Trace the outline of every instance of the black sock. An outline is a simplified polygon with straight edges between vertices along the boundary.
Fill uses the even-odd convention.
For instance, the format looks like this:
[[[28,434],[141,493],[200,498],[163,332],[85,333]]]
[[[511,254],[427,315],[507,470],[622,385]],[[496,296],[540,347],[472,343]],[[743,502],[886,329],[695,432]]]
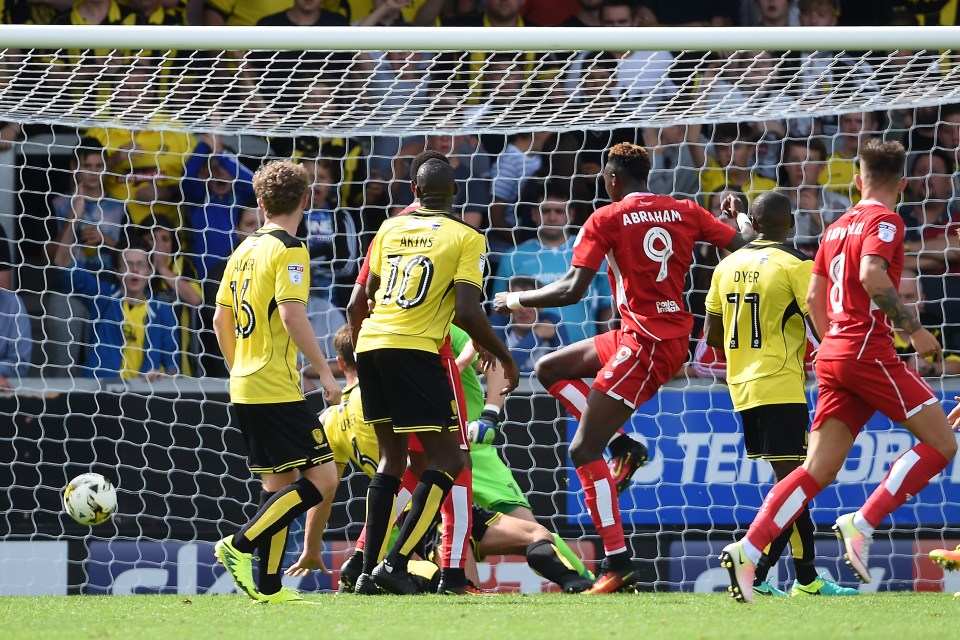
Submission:
[[[283,529],[275,533],[268,539],[262,540],[258,547],[260,555],[258,565],[258,591],[265,595],[277,593],[281,589],[282,567],[282,562],[285,552],[289,529],[285,526]]]
[[[467,585],[467,580],[464,568],[442,568],[440,572],[442,581],[447,588],[452,586],[456,587]]]
[[[582,580],[581,576],[567,564],[551,540],[542,540],[531,543],[526,549],[526,559],[528,564],[535,572],[565,589],[567,584],[574,580]]]
[[[775,540],[771,542],[769,547],[761,559],[762,565],[758,564],[755,576],[754,585],[757,586],[767,578],[769,570],[777,564],[791,538],[794,529],[793,524],[780,534]]]
[[[276,533],[288,527],[295,518],[322,501],[323,495],[307,478],[300,478],[272,496],[269,500],[247,524],[234,536],[233,544],[240,552],[251,553],[259,546],[261,540],[268,540]]]
[[[606,556],[608,569],[616,571],[623,571],[632,567],[632,561],[629,549],[612,555]]]
[[[412,495],[409,511],[393,547],[387,557],[387,563],[397,570],[405,570],[410,555],[431,526],[441,506],[454,484],[454,478],[441,470],[429,469],[424,471]]]
[[[363,554],[363,573],[369,574],[382,558],[392,525],[395,500],[401,484],[401,478],[380,473],[376,473],[368,486],[366,506],[366,536]]]
[[[268,554],[268,545],[263,545],[257,549],[260,557],[258,564],[258,590],[264,594],[264,588],[271,586],[271,579],[267,574],[266,568],[267,564],[266,558]],[[271,492],[261,489],[258,507],[258,511],[263,509],[268,502],[272,499],[276,492]],[[269,591],[270,594],[279,589],[279,585],[274,591]]]
[[[808,585],[817,579],[818,575],[814,565],[815,557],[815,529],[809,509],[805,508],[793,524],[797,534],[790,540],[797,580],[803,585]]]

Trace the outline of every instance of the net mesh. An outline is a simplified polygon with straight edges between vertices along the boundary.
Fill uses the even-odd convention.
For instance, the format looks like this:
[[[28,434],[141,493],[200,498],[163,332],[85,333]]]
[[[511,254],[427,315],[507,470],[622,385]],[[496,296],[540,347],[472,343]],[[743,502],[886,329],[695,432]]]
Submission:
[[[361,257],[383,219],[410,203],[409,166],[414,155],[430,147],[451,157],[458,177],[457,213],[485,231],[492,267],[485,293],[555,280],[567,269],[575,230],[607,196],[597,178],[603,150],[625,139],[653,150],[652,190],[695,199],[713,211],[727,192],[741,198],[744,209],[760,191],[777,188],[794,200],[798,225],[790,241],[812,256],[823,228],[859,198],[851,179],[858,145],[871,136],[902,140],[910,153],[910,182],[900,209],[920,274],[923,321],[937,329],[952,356],[959,338],[954,183],[960,127],[953,53],[933,51],[883,53],[497,52],[134,52],[105,50],[5,50],[0,61],[6,74],[0,92],[0,137],[15,142],[0,153],[0,222],[10,240],[11,257],[0,257],[17,298],[4,295],[1,373],[12,389],[0,392],[3,506],[0,522],[4,563],[23,557],[56,571],[0,571],[0,592],[219,592],[232,588],[213,560],[211,543],[247,519],[258,491],[246,469],[242,439],[230,425],[224,366],[211,331],[213,293],[244,219],[257,228],[249,177],[267,157],[296,157],[315,180],[303,233],[312,254],[310,318],[328,355]],[[723,572],[709,559],[751,520],[773,478],[768,465],[748,460],[722,378],[723,364],[694,334],[685,369],[625,427],[654,454],[619,501],[644,587],[706,591],[725,586]],[[531,369],[542,354],[610,328],[610,285],[600,276],[581,305],[539,312],[532,331],[501,326],[525,374],[522,389],[508,399],[499,448],[542,522],[571,540],[589,563],[600,556],[566,449],[576,427],[535,380]],[[949,581],[920,558],[930,546],[953,545],[960,514],[954,485],[960,472],[952,463],[945,475],[893,516],[874,544],[879,589],[950,589]],[[118,311],[115,246],[136,237],[146,243],[152,294],[172,306],[163,344],[139,360],[117,360],[102,348],[109,341],[138,342],[136,323]],[[912,440],[908,433],[875,417],[834,486],[815,501],[814,518],[824,532],[838,514],[858,507]],[[119,487],[119,515],[90,531],[62,513],[60,491],[71,477],[89,470],[105,473]],[[337,495],[328,531],[328,566],[338,567],[362,521],[366,477],[352,470]],[[485,586],[539,591],[543,583],[516,559],[479,566]],[[685,295],[701,326],[704,298],[717,253],[698,246]],[[818,548],[818,564],[846,584],[854,581],[826,536]],[[155,365],[185,375],[152,381],[139,374]],[[929,380],[938,393],[952,399],[955,384],[949,376]],[[300,583],[306,589],[331,588],[329,577]],[[307,394],[316,410],[323,406],[318,393]]]

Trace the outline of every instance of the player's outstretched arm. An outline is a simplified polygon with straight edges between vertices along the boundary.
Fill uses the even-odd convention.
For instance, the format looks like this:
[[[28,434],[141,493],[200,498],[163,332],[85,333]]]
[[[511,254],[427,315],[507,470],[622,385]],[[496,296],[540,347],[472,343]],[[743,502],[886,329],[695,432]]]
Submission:
[[[508,349],[496,335],[480,303],[482,291],[471,283],[459,282],[455,285],[456,298],[455,307],[455,323],[467,332],[475,343],[492,354],[500,361],[506,381],[502,393],[506,394],[515,389],[519,383],[519,371]]]
[[[504,292],[496,294],[494,301],[494,310],[503,315],[509,314],[510,310],[520,307],[531,307],[542,308],[567,306],[579,302],[587,291],[597,272],[585,267],[573,266],[559,279],[550,284],[535,290],[508,293]]]
[[[282,324],[296,345],[313,366],[324,389],[324,400],[331,405],[339,403],[341,395],[341,388],[332,373],[306,313],[306,306],[300,301],[288,301],[279,303],[278,308]]]
[[[884,258],[876,255],[867,255],[862,258],[860,264],[860,281],[870,298],[879,309],[890,318],[894,325],[908,333],[911,343],[917,354],[923,357],[933,356],[937,360],[942,360],[942,348],[935,336],[921,325],[917,316],[907,310],[887,272],[888,264]]]
[[[307,511],[305,527],[304,548],[299,559],[284,572],[288,575],[296,577],[309,575],[312,571],[317,570],[329,575],[331,571],[325,566],[323,559],[323,534],[331,513],[333,498],[325,500]],[[345,465],[337,464],[337,486],[341,481],[345,467]]]

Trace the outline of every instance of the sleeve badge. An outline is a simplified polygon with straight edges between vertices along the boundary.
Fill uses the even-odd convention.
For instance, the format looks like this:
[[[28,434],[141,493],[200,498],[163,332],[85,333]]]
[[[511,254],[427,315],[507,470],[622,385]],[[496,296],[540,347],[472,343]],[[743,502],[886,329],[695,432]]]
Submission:
[[[881,241],[889,243],[893,241],[896,235],[896,227],[893,223],[883,222],[878,223],[878,236]]]
[[[296,264],[291,264],[287,266],[289,278],[292,284],[299,285],[303,283],[303,276],[306,268],[302,265]]]

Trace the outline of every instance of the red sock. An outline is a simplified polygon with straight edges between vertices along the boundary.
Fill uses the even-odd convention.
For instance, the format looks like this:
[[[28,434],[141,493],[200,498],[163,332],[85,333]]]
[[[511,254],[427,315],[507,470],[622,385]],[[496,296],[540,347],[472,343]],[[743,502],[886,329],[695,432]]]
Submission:
[[[356,544],[356,552],[362,552],[364,548],[365,544],[366,530],[366,525],[365,523],[358,538]]]
[[[803,511],[806,506],[822,489],[810,474],[804,468],[798,467],[769,491],[758,514],[753,521],[746,535],[746,539],[756,548],[762,550],[788,528]]]
[[[622,527],[617,495],[607,464],[602,459],[590,462],[577,468],[576,471],[586,495],[585,503],[598,534],[602,541],[607,556],[626,551],[625,537]]]
[[[915,447],[901,455],[894,463],[881,483],[868,498],[860,511],[863,516],[872,527],[877,527],[884,518],[902,505],[910,497],[915,495],[929,484],[930,479],[945,469],[949,462],[941,453],[926,443],[918,443]]]
[[[443,523],[443,528],[441,550],[441,568],[463,569],[467,555],[472,527],[472,470],[465,467],[457,477],[453,487],[441,506],[441,515]]]
[[[563,380],[552,385],[547,391],[558,400],[569,414],[579,421],[582,416],[590,390],[590,387],[580,379],[574,380]]]
[[[401,479],[400,491],[401,495],[405,491],[407,494],[407,500],[409,501],[420,479],[407,467]]]

